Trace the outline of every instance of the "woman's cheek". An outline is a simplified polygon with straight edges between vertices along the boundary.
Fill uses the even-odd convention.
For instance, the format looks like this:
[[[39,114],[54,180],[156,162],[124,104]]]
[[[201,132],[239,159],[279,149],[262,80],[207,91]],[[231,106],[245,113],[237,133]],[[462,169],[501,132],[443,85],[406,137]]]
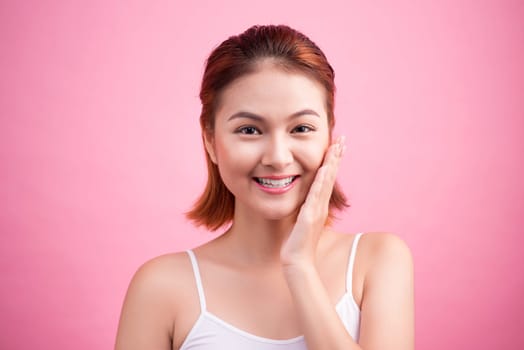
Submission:
[[[323,162],[325,155],[327,152],[327,148],[323,147],[323,145],[316,145],[303,148],[303,153],[302,157],[304,161],[305,166],[307,166],[308,170],[318,170],[321,166]]]
[[[230,167],[233,169],[239,169],[252,167],[255,161],[257,152],[254,148],[247,145],[235,143],[233,144],[225,144],[217,145],[217,152],[218,162],[225,166]]]

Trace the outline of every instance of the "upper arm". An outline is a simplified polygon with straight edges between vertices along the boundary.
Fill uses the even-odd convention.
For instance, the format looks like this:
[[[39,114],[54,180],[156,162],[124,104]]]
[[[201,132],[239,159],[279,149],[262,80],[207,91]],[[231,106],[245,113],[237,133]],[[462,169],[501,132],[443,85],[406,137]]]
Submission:
[[[395,350],[407,350],[414,349],[414,277],[413,260],[409,247],[401,239],[394,235],[386,233],[372,234],[369,238],[369,244],[370,264],[365,277],[361,316],[360,338],[359,342],[363,349],[368,350],[388,349]]]
[[[161,349],[166,350],[171,348],[171,334],[173,327],[173,320],[170,293],[172,287],[164,264],[158,261],[153,260],[141,266],[135,274],[131,281],[122,307],[115,348],[117,350]]]

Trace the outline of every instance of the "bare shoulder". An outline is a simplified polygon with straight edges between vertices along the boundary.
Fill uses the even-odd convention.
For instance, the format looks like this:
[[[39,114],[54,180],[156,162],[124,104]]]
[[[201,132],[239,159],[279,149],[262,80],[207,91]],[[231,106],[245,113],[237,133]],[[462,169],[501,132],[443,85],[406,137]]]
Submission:
[[[194,291],[191,287],[195,282],[191,263],[187,252],[179,252],[158,256],[146,262],[138,268],[132,279],[127,293],[133,293],[144,300],[144,302],[153,302],[157,304],[162,303],[165,310],[169,310],[171,316],[175,317],[177,311],[189,292]]]
[[[139,267],[132,279],[131,284],[137,286],[160,291],[164,290],[164,287],[175,287],[180,284],[182,285],[186,276],[190,275],[191,271],[191,265],[187,253],[181,252],[162,255],[154,258],[146,262]]]
[[[362,242],[366,241],[366,245],[375,253],[386,252],[393,250],[405,254],[411,255],[410,249],[405,241],[399,236],[393,233],[387,232],[368,232],[362,235]]]
[[[369,267],[371,270],[383,267],[386,265],[391,266],[396,266],[400,268],[412,268],[413,260],[411,250],[405,241],[397,235],[389,232],[370,232],[363,235],[360,243],[361,247],[360,249],[365,252],[366,260],[370,261]]]
[[[358,260],[362,260],[361,265],[367,266],[366,271],[374,267],[385,263],[390,264],[394,262],[408,266],[412,264],[412,256],[410,248],[404,240],[395,234],[387,232],[367,232],[362,234],[359,240],[357,253]],[[352,234],[338,233],[334,232],[327,246],[332,250],[335,249],[346,251],[352,246],[358,234]]]
[[[160,256],[146,262],[138,268],[130,282],[123,305],[117,335],[116,349],[170,348],[175,318],[186,296],[188,283],[191,283],[192,273],[190,261],[186,253],[174,253]]]
[[[403,239],[394,233],[386,232],[369,232],[351,233],[332,231],[326,231],[327,235],[326,246],[347,246],[352,244],[357,235],[361,235],[359,242],[359,250],[360,246],[364,245],[366,250],[369,250],[373,253],[378,253],[383,249],[405,249],[409,254],[409,248]]]

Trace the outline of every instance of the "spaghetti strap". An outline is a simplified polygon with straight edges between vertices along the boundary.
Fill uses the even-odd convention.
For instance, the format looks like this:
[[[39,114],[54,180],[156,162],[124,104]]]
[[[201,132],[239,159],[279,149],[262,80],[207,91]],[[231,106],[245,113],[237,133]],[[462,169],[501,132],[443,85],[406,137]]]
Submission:
[[[190,258],[192,266],[196,284],[198,292],[201,309],[203,313],[206,309],[206,302],[203,288],[199,269],[195,254],[192,250],[188,250],[185,252],[187,252]]]
[[[356,234],[354,239],[352,243],[351,251],[350,253],[348,266],[346,280],[346,291],[352,295],[352,289],[353,275],[354,263],[357,249],[358,243],[360,239],[363,234],[362,232]]]

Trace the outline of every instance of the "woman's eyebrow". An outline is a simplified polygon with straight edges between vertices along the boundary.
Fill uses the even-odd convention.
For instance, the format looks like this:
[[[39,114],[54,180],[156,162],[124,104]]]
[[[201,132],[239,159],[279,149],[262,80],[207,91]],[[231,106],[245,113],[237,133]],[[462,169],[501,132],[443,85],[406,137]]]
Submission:
[[[246,118],[258,121],[262,121],[264,119],[262,116],[249,112],[243,111],[239,111],[230,116],[227,120],[228,121],[239,118]],[[311,109],[305,109],[294,113],[289,116],[289,120],[290,119],[296,118],[303,115],[314,115],[318,117],[321,117],[318,113]]]

